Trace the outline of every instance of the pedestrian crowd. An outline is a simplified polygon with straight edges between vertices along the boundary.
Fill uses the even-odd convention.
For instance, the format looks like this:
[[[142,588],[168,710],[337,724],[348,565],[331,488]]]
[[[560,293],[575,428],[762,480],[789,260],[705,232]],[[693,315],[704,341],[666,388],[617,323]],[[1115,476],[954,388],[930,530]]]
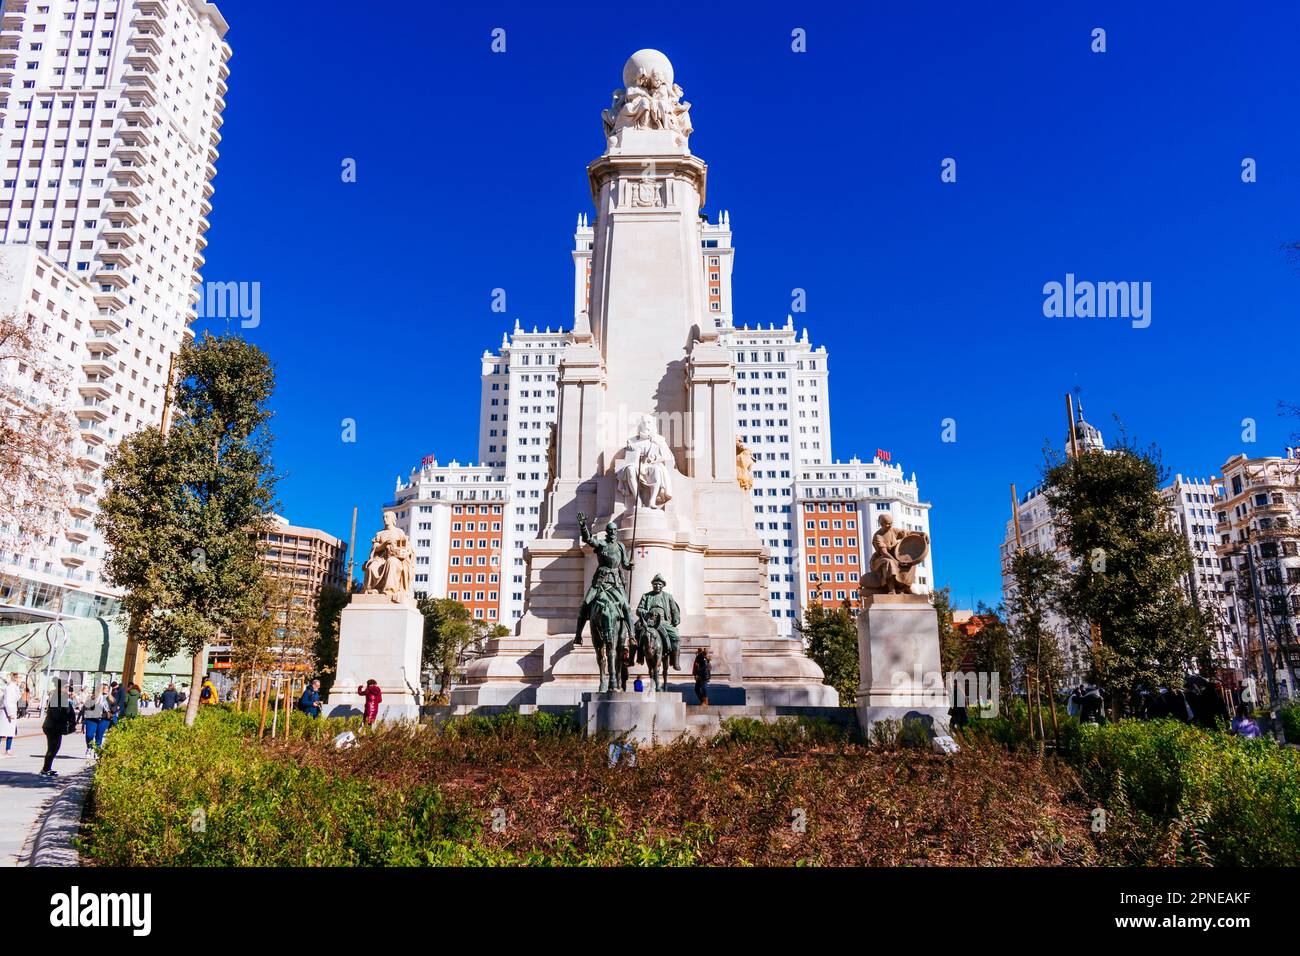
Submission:
[[[84,733],[86,759],[96,759],[103,747],[106,734],[123,719],[132,719],[151,708],[172,710],[186,703],[188,686],[178,689],[174,683],[169,683],[164,691],[156,695],[145,692],[134,682],[108,681],[75,689],[62,676],[52,676],[45,700],[41,730],[46,739],[46,751],[40,775],[50,777],[59,776],[52,764],[62,749],[64,737],[79,732]],[[19,720],[27,715],[30,708],[32,691],[26,676],[16,671],[0,677],[0,759],[14,757],[13,746],[19,730]],[[217,703],[217,694],[209,678],[204,682],[202,703]]]

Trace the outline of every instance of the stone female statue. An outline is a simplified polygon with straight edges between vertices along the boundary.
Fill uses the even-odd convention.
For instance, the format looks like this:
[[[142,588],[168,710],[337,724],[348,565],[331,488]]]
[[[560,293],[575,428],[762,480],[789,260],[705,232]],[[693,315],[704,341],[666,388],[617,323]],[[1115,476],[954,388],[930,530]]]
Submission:
[[[389,595],[395,603],[411,597],[413,578],[414,556],[406,536],[395,524],[395,518],[392,512],[384,512],[384,528],[372,539],[372,550],[369,558],[363,566],[363,593],[372,594],[376,593]]]

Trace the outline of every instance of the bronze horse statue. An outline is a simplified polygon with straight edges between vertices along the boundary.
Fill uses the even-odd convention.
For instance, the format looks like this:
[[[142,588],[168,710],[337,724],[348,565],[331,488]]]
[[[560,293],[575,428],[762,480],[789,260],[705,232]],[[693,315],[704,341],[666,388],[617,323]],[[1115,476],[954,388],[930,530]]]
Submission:
[[[671,651],[668,640],[661,627],[662,613],[657,608],[650,613],[648,622],[642,617],[637,624],[637,649],[638,659],[644,661],[648,666],[654,689],[658,691],[667,689],[668,676]]]

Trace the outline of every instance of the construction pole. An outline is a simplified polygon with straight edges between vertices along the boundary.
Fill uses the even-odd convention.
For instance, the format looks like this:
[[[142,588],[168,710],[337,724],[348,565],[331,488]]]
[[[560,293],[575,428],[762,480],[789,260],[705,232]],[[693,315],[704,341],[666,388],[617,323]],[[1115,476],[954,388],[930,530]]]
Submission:
[[[267,714],[270,678],[266,675],[259,679],[258,685],[261,692],[260,715],[258,733],[258,740],[262,738],[265,727]]]
[[[348,556],[347,574],[346,578],[347,590],[350,592],[353,588],[353,575],[355,551],[355,538],[357,514],[357,507],[354,506],[352,518],[351,532]]]

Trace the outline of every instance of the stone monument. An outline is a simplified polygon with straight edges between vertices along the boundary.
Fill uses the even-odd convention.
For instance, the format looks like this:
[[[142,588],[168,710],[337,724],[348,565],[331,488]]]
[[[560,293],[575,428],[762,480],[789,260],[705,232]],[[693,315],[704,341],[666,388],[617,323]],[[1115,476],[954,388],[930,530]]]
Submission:
[[[605,151],[586,168],[595,211],[590,310],[579,317],[560,359],[553,470],[541,508],[540,536],[528,545],[525,610],[514,635],[490,640],[452,696],[460,711],[486,705],[573,705],[600,686],[600,667],[593,647],[574,642],[574,630],[597,556],[582,547],[578,513],[594,516],[612,529],[634,559],[625,594],[647,593],[655,572],[676,583],[682,615],[677,630],[684,659],[707,646],[714,665],[714,702],[774,706],[834,706],[839,699],[797,639],[779,636],[768,603],[768,551],[753,527],[753,509],[736,440],[735,377],[731,355],[707,306],[700,214],[705,197],[706,164],[689,150],[692,123],[668,57],[651,49],[630,56],[611,106],[602,113]],[[688,675],[681,685],[693,696]]]
[[[916,569],[929,552],[929,540],[925,533],[895,529],[889,515],[880,515],[878,529],[873,535],[869,569],[860,580],[862,601],[857,620],[861,680],[857,696],[858,721],[864,736],[870,741],[872,726],[880,720],[918,721],[925,725],[939,750],[947,751],[950,744],[947,688],[942,674],[937,613],[927,595],[912,593]]]
[[[363,567],[363,588],[341,612],[338,666],[326,707],[328,716],[360,715],[362,699],[355,689],[373,678],[381,688],[383,698],[377,719],[388,720],[419,717],[419,679],[424,621],[412,594],[414,555],[405,533],[396,527],[392,512],[384,513],[384,528],[374,536],[370,555]]]

